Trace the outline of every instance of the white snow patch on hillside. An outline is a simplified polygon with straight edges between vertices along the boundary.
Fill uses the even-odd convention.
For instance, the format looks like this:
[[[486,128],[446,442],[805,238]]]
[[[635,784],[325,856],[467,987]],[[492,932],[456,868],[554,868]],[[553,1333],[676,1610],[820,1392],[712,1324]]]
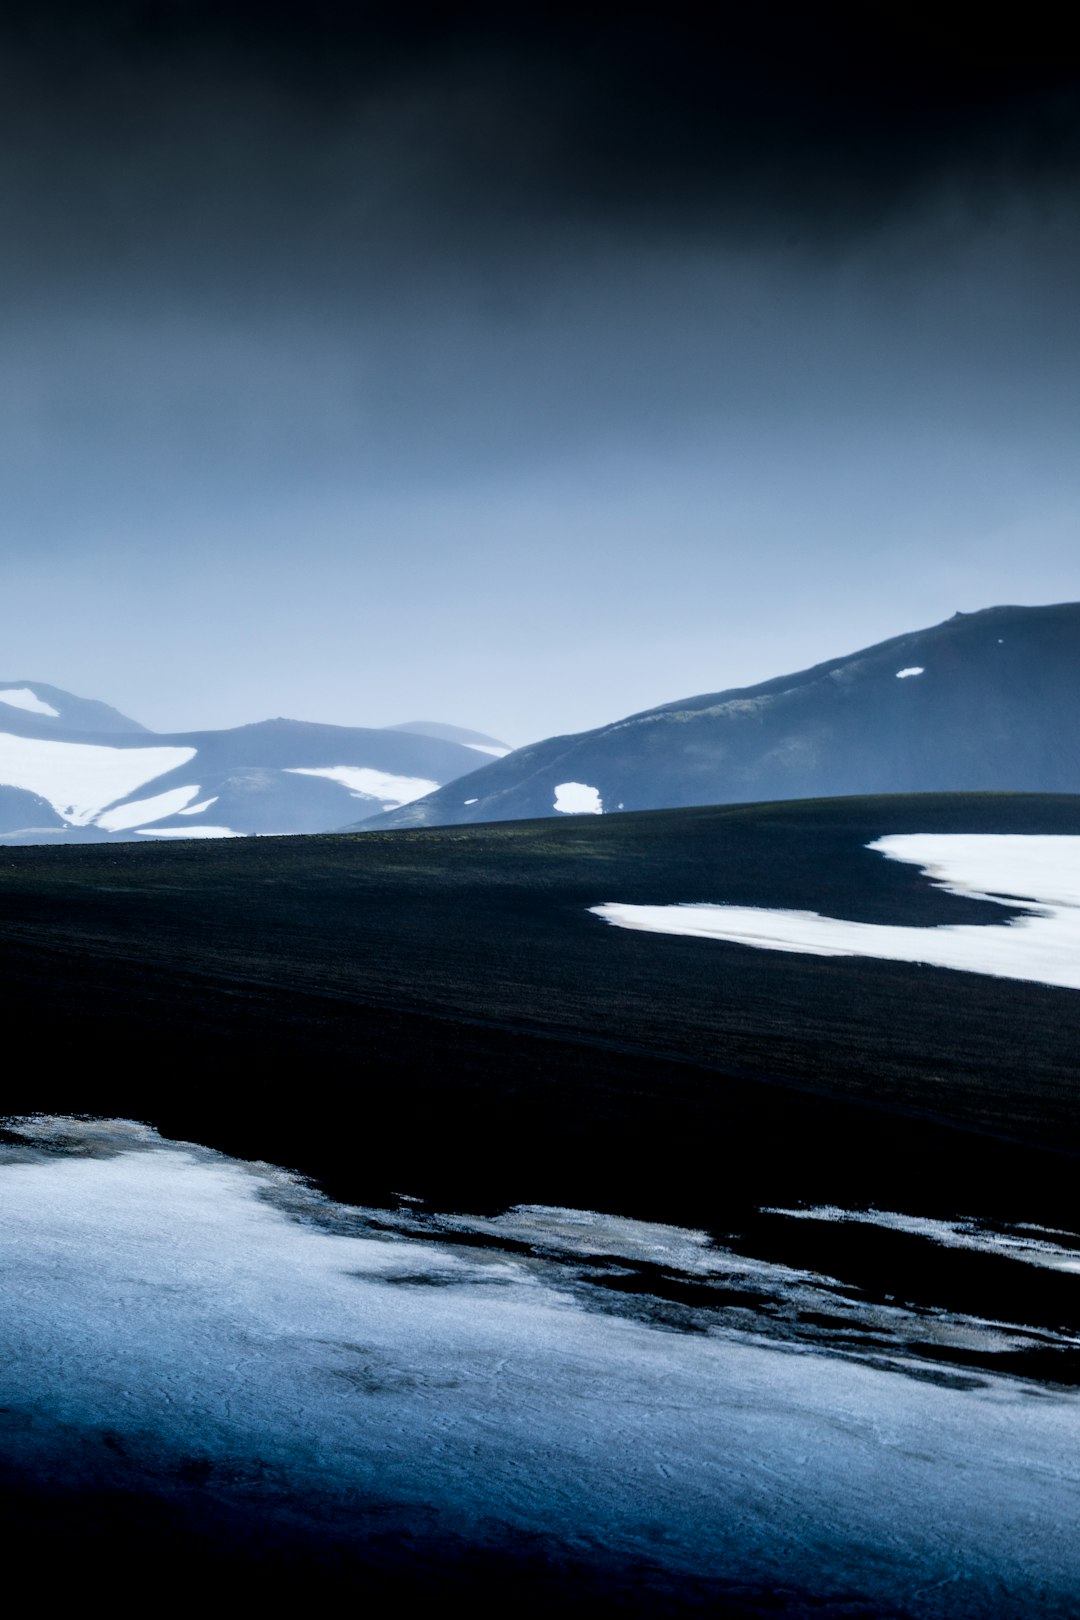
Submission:
[[[897,926],[854,922],[809,912],[707,904],[649,905],[605,904],[589,908],[597,916],[619,927],[727,941],[767,949],[825,956],[860,956],[962,970],[1080,990],[1080,837],[1067,835],[903,834],[884,837],[867,846],[889,858],[915,864],[942,889],[1021,910],[1026,914],[997,925],[950,924],[932,927]]]
[[[190,827],[178,828],[161,828],[145,827],[137,829],[140,835],[153,837],[189,839],[202,838],[233,838],[246,836],[227,827],[212,825],[194,825]]]
[[[406,1511],[422,1555],[425,1533],[531,1544],[688,1575],[787,1584],[808,1569],[820,1589],[857,1595],[859,1613],[902,1613],[925,1620],[1030,1614],[1064,1619],[1080,1585],[1080,1539],[1075,1535],[1080,1403],[1069,1391],[1034,1398],[1014,1381],[986,1376],[975,1389],[931,1383],[834,1355],[792,1354],[737,1330],[678,1334],[586,1307],[568,1288],[559,1263],[363,1231],[356,1212],[343,1212],[336,1230],[288,1211],[301,1196],[284,1175],[141,1133],[116,1129],[103,1154],[7,1158],[0,1166],[0,1258],[17,1311],[0,1316],[0,1403],[10,1410],[24,1468],[52,1443],[78,1448],[107,1432],[133,1468],[142,1456],[157,1488],[193,1456],[204,1462],[221,1500],[264,1504],[269,1528],[278,1514],[344,1500]],[[642,1226],[634,1252],[657,1240]]]
[[[896,679],[904,679],[920,675],[926,672],[924,666],[910,666],[896,671]]]
[[[397,808],[436,790],[440,784],[433,780],[397,775],[380,771],[372,768],[339,765],[318,768],[286,767],[290,774],[299,774],[327,778],[341,783],[348,788],[354,797],[377,799],[383,803],[384,808]]]
[[[471,805],[479,802],[477,797],[466,799],[464,802],[465,805]]]
[[[504,747],[487,745],[476,743],[468,743],[464,745],[473,750],[498,758],[506,757],[512,750]]]
[[[555,799],[553,807],[555,811],[567,814],[602,814],[602,802],[597,788],[577,782],[566,782],[555,786]]]
[[[218,801],[219,795],[215,795],[207,799],[199,802],[179,811],[178,813],[187,816],[191,816],[202,813]]]
[[[103,812],[97,817],[97,825],[111,831],[122,830],[164,818],[170,815],[183,812],[183,808],[199,791],[198,783],[171,789],[152,797],[130,801]]]
[[[29,687],[0,689],[0,701],[31,713],[53,717],[59,717],[59,711],[40,698]]]
[[[144,784],[189,762],[196,754],[195,748],[170,746],[123,748],[22,737],[0,733],[0,784],[26,789],[47,800],[60,815],[73,825],[88,825],[100,811],[129,795]]]

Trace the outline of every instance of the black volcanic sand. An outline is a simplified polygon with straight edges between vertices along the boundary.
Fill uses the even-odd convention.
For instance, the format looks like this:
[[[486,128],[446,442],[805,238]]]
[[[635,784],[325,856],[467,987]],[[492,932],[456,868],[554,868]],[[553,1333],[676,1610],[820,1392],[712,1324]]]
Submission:
[[[762,1205],[811,1201],[1075,1225],[1080,993],[887,961],[818,958],[613,928],[587,912],[597,902],[715,901],[808,909],[869,922],[1001,924],[1005,908],[937,891],[913,866],[887,860],[863,846],[888,832],[1080,832],[1077,796],[936,795],[722,807],[379,834],[5,850],[0,858],[0,967],[6,987],[9,1051],[24,1054],[9,1072],[6,1111],[128,1116],[241,1157],[264,1159],[309,1173],[338,1199],[374,1203],[404,1191],[443,1208],[480,1211],[526,1202],[588,1207],[728,1232]]]

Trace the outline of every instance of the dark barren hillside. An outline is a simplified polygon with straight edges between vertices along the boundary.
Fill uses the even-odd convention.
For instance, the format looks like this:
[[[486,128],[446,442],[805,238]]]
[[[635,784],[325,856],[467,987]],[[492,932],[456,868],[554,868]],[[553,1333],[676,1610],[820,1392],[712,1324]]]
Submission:
[[[651,709],[582,735],[558,737],[519,750],[463,784],[450,784],[426,797],[361,823],[374,828],[476,823],[550,815],[563,808],[615,811],[849,794],[960,791],[1080,792],[1080,603],[1042,607],[999,607],[957,616],[942,624],[752,687],[698,696]]]
[[[460,1209],[523,1201],[596,1207],[711,1227],[776,1196],[909,1202],[913,1189],[928,1206],[1012,1209],[1019,1177],[1046,1209],[1067,1194],[1080,1148],[1076,1088],[1080,993],[881,960],[797,956],[609,928],[586,910],[597,902],[706,900],[807,909],[873,923],[1001,922],[997,908],[937,891],[915,870],[863,848],[882,833],[941,830],[1080,832],[1080,800],[1069,796],[909,797],[753,806],[400,834],[4,852],[0,873],[0,949],[11,1042],[33,1056],[7,1084],[8,1110],[132,1115],[171,1133],[311,1172],[345,1198],[371,1199],[402,1190]]]

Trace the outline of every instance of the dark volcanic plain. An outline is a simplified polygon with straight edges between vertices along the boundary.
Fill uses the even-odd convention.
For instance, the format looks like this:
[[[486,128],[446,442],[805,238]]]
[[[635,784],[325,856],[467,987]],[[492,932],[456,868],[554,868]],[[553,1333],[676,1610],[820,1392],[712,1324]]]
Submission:
[[[398,1190],[447,1208],[476,1210],[529,1202],[587,1207],[715,1229],[766,1202],[803,1199],[1059,1221],[1069,1207],[1080,1137],[1076,1108],[1080,997],[1070,991],[898,963],[799,956],[614,929],[587,912],[593,903],[711,901],[807,909],[868,922],[1000,924],[1003,909],[939,892],[915,869],[864,849],[872,838],[903,831],[1080,832],[1076,796],[928,795],[683,810],[385,834],[5,851],[0,869],[0,948],[9,1041],[32,1056],[10,1074],[7,1111],[123,1115],[242,1157],[266,1159],[310,1174],[337,1198],[371,1203]]]

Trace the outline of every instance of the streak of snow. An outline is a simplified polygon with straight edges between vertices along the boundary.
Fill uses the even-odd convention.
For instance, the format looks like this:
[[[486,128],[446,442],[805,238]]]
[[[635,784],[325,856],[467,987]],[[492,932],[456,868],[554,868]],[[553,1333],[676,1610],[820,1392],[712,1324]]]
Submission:
[[[926,671],[923,666],[910,666],[896,671],[896,678],[903,679],[920,675]]]
[[[178,828],[158,828],[146,827],[138,829],[138,833],[143,836],[163,838],[191,839],[216,838],[233,838],[246,836],[227,827],[210,825],[194,825],[190,827]]]
[[[184,813],[183,808],[199,792],[199,785],[195,784],[171,789],[155,796],[137,800],[132,800],[101,813],[97,818],[97,825],[111,831],[122,830],[164,818],[175,813]]]
[[[471,805],[479,802],[478,798],[474,797],[475,798],[470,798],[463,801],[465,805]]]
[[[10,687],[0,689],[0,701],[19,709],[35,714],[59,718],[59,711],[40,698],[28,687]]]
[[[433,780],[396,775],[371,768],[338,765],[316,768],[286,767],[290,774],[299,774],[330,779],[341,783],[349,789],[354,797],[373,798],[384,801],[384,808],[397,808],[436,790],[440,784]]]
[[[555,792],[554,810],[566,814],[602,814],[602,802],[597,788],[577,782],[566,782],[556,785]]]
[[[1080,1247],[1068,1247],[1047,1240],[1057,1236],[1075,1237],[1071,1233],[1052,1233],[1043,1228],[1014,1229],[1002,1231],[987,1227],[974,1220],[949,1221],[878,1210],[850,1210],[835,1206],[808,1206],[797,1208],[767,1208],[763,1212],[793,1219],[872,1225],[918,1237],[924,1237],[945,1247],[1005,1256],[1047,1269],[1080,1274]]]
[[[191,816],[202,813],[218,801],[219,795],[214,796],[189,806],[177,813],[187,816]]]
[[[47,800],[60,815],[73,825],[88,825],[100,812],[153,779],[186,764],[195,757],[195,748],[170,746],[123,748],[22,737],[0,733],[0,784],[24,788]]]
[[[813,912],[705,904],[651,906],[613,903],[588,908],[596,915],[619,927],[721,940],[760,948],[826,956],[859,956],[923,964],[1080,990],[1080,837],[1068,835],[988,835],[906,834],[883,837],[867,846],[889,858],[915,864],[942,889],[1025,912],[999,925],[953,924],[925,927],[870,924],[822,916]]]

